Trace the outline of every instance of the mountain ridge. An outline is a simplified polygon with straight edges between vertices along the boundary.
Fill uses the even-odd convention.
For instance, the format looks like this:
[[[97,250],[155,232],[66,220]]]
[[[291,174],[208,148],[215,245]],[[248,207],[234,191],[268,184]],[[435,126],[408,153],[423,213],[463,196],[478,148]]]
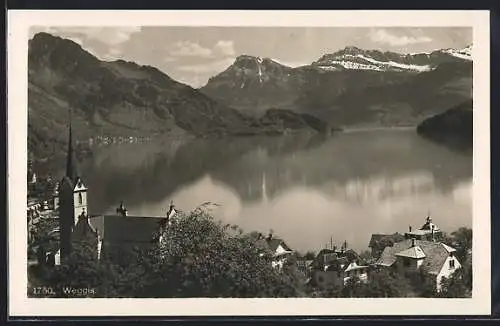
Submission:
[[[390,102],[390,98],[376,99],[376,103],[362,103],[366,110],[356,110],[361,116],[358,122],[348,116],[353,115],[348,107],[360,102],[359,96],[363,96],[364,91],[371,92],[375,89],[381,90],[381,94],[392,94],[391,88],[396,87],[405,94],[409,92],[405,87],[411,87],[415,94],[430,91],[431,97],[438,98],[439,105],[432,105],[427,109],[422,109],[419,100],[409,95],[399,105],[404,109],[393,111],[396,116],[403,115],[404,124],[416,125],[422,112],[436,113],[444,108],[453,106],[471,95],[472,84],[472,46],[462,49],[442,49],[427,53],[403,54],[388,51],[366,50],[355,47],[347,47],[333,53],[325,54],[309,65],[292,68],[270,59],[246,55],[241,55],[229,67],[219,74],[210,78],[206,85],[200,88],[201,92],[229,106],[251,115],[260,116],[268,109],[275,108],[287,109],[302,113],[308,113],[346,125],[368,122],[362,116],[372,116],[372,123],[376,123],[376,117],[368,107],[386,102]],[[437,76],[436,71],[442,72],[446,75],[437,78],[442,84],[431,82],[437,89],[431,90],[420,82],[421,76]],[[445,90],[442,95],[439,90],[447,85],[454,85],[455,90]],[[464,74],[458,77],[452,69],[445,68],[452,66]],[[447,92],[454,92],[458,97],[456,101]],[[398,118],[389,118],[386,123],[397,122]],[[416,116],[410,116],[407,111],[415,112]],[[394,101],[390,106],[398,106]]]
[[[245,115],[203,94],[191,87],[176,81],[156,68],[122,60],[108,61],[100,60],[73,41],[45,33],[38,33],[29,41],[28,60],[28,149],[40,156],[49,156],[62,150],[67,138],[68,112],[71,111],[77,139],[86,139],[98,135],[115,136],[172,135],[204,137],[231,135],[277,134],[282,132],[277,125],[262,124],[259,120]],[[310,125],[302,125],[300,129],[309,129]]]

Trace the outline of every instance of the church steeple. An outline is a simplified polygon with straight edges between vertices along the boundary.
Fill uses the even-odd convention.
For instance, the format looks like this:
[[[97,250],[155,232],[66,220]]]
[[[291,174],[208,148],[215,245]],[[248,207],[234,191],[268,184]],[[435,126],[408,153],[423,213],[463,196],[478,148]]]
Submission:
[[[71,111],[70,109],[69,116],[69,133],[68,150],[67,155],[66,172],[66,176],[70,178],[72,182],[76,182],[77,178],[79,177],[78,164],[75,153],[73,141],[72,130],[72,122]]]

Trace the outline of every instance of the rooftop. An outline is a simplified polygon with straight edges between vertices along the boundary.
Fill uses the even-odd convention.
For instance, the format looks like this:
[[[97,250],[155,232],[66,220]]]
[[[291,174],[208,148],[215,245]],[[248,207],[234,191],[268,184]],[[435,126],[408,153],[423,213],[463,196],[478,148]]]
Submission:
[[[425,253],[423,251],[419,246],[415,246],[397,253],[394,255],[398,256],[411,258],[418,259],[422,259],[426,257]]]
[[[256,242],[258,247],[262,248],[266,248],[270,250],[274,253],[278,248],[281,245],[282,248],[287,251],[291,252],[292,251],[286,244],[283,239],[272,237],[271,239],[265,238],[260,239]]]
[[[396,261],[398,256],[414,255],[416,257],[421,257],[420,249],[425,256],[422,266],[423,269],[432,274],[438,274],[447,258],[454,249],[442,243],[422,240],[415,240],[415,247],[420,247],[413,253],[407,249],[412,249],[412,239],[409,239],[396,243],[392,246],[386,247],[376,264],[382,266],[392,266]]]
[[[154,233],[159,229],[160,223],[166,219],[166,217],[150,216],[133,216],[111,215],[99,215],[89,217],[89,223],[95,230],[103,240],[105,242],[150,242],[153,238]]]

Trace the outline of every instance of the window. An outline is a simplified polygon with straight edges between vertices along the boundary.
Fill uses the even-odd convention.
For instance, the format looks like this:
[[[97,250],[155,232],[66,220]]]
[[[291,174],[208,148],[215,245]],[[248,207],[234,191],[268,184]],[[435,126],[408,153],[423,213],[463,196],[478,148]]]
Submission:
[[[455,261],[456,260],[452,259],[450,260],[449,261],[449,268],[451,269],[455,268]]]
[[[80,206],[83,202],[82,193],[80,193],[82,192],[78,193],[78,199]]]

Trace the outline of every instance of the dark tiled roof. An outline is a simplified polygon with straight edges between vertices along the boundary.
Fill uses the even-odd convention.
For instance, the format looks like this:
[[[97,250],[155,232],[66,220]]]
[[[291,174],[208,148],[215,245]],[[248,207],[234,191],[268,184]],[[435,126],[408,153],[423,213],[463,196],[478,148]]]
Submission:
[[[415,245],[420,247],[426,256],[423,261],[422,268],[426,271],[432,274],[438,274],[450,253],[450,248],[439,242],[426,241],[420,240],[415,240]],[[391,247],[386,247],[378,261],[376,263],[377,265],[390,266],[396,262],[396,254],[411,248],[412,244],[411,238],[403,241],[396,243]]]
[[[166,217],[127,216],[116,215],[102,215],[98,216],[94,216],[89,218],[90,225],[98,232],[101,238],[107,243],[129,242],[133,243],[146,242],[151,242],[154,234],[160,228],[160,222],[164,220]]]
[[[74,230],[73,231],[73,239],[77,240],[82,239],[83,239],[88,236],[97,236],[97,230],[90,224],[88,219],[80,219],[75,226]]]
[[[318,254],[312,264],[312,267],[316,269],[324,269],[327,265],[329,270],[336,270],[343,267],[340,265],[344,265],[343,269],[347,268],[350,263],[354,261],[358,261],[361,265],[366,264],[353,249],[349,249],[342,251],[330,249],[322,249]]]
[[[267,243],[268,248],[273,252],[275,252],[280,245],[286,250],[288,251],[292,251],[291,250],[282,239],[276,238],[273,238],[269,239],[265,239],[265,240]]]

